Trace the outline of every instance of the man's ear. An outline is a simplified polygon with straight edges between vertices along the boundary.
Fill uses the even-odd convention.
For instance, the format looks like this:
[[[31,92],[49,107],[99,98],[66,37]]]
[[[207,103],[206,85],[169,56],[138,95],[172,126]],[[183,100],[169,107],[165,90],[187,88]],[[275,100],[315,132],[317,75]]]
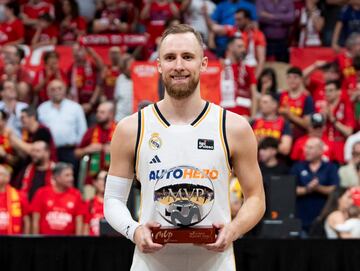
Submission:
[[[208,62],[208,57],[204,56],[202,60],[200,71],[203,72],[205,72],[207,70]]]
[[[157,68],[159,73],[162,74],[162,70],[160,62],[160,60],[161,59],[157,58]]]

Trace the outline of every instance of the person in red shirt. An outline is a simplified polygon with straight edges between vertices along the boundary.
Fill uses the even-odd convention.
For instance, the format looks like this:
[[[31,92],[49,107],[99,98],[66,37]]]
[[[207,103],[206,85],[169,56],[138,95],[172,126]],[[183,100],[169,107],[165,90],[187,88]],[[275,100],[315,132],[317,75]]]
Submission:
[[[301,137],[296,140],[293,146],[290,157],[294,161],[301,161],[305,160],[305,147],[306,143],[310,138],[314,137],[321,138],[323,143],[323,161],[333,161],[335,157],[335,151],[333,145],[329,140],[324,132],[325,128],[325,120],[324,116],[320,113],[315,113],[311,115],[311,123],[309,129],[308,134]]]
[[[31,45],[33,49],[44,46],[51,45],[56,45],[57,43],[58,37],[59,35],[57,27],[54,23],[54,21],[52,17],[48,14],[44,14],[39,17],[39,23],[37,24],[35,33],[31,41]]]
[[[17,16],[18,16],[20,11],[19,8],[18,4],[14,2],[10,2],[10,3],[5,4],[5,21],[1,23],[0,24],[0,45],[4,45],[7,44],[9,45],[14,44],[14,45],[18,44],[22,44],[24,41],[24,26],[22,22]]]
[[[74,178],[72,165],[66,163],[60,162],[55,165],[53,172],[53,185],[43,187],[37,190],[31,202],[32,220],[32,228],[33,234],[58,235],[82,235],[83,229],[84,206],[80,192],[73,187]]]
[[[339,66],[337,62],[333,62],[327,63],[326,61],[318,60],[306,68],[305,68],[303,72],[305,81],[306,88],[310,93],[314,101],[315,111],[319,113],[326,104],[325,91],[325,82],[333,80],[340,80],[341,76]]]
[[[66,75],[61,69],[59,63],[59,54],[55,51],[51,51],[44,53],[43,58],[44,63],[44,67],[36,73],[33,83],[34,87],[34,92],[33,103],[38,104],[48,100],[49,98],[47,94],[47,87],[50,82],[55,79],[58,79],[66,83],[67,79]]]
[[[85,34],[87,25],[85,19],[79,15],[79,8],[77,2],[74,0],[66,0],[62,2],[61,19],[60,17],[61,22],[59,28],[59,44],[69,45],[73,45],[77,41],[78,37]]]
[[[73,45],[73,55],[74,61],[67,73],[68,79],[70,83],[70,95],[72,99],[79,102],[83,108],[88,117],[90,113],[92,113],[94,108],[98,102],[101,93],[100,80],[101,75],[104,68],[103,60],[101,58],[92,48],[79,45],[78,43]]]
[[[37,25],[39,24],[39,17],[44,14],[48,14],[53,18],[55,18],[54,6],[46,1],[36,0],[29,0],[26,4],[22,5],[21,14],[20,16],[25,26],[25,40],[26,44],[31,44],[32,39],[35,33]]]
[[[104,194],[105,186],[105,182],[107,175],[107,171],[102,170],[97,174],[93,180],[93,186],[95,189],[95,195],[93,198],[86,202],[86,213],[84,227],[84,235],[96,236],[100,236],[100,220],[104,218],[103,207]]]
[[[278,150],[279,153],[286,156],[290,153],[292,142],[292,137],[289,123],[283,117],[278,115],[278,99],[276,94],[269,93],[261,96],[259,104],[259,111],[261,116],[256,118],[252,123],[252,128],[259,143],[266,137],[272,137],[279,141]]]
[[[334,160],[340,163],[344,163],[344,145],[347,137],[352,134],[355,126],[355,117],[352,105],[350,101],[341,95],[341,87],[339,81],[330,81],[326,83],[325,89],[327,105],[321,113],[326,117],[326,128],[324,133],[328,138],[333,145],[335,152],[336,150]]]
[[[138,10],[132,1],[120,0],[106,0],[102,2],[102,8],[98,12],[96,18],[93,22],[93,33],[123,33],[134,32],[138,21],[138,17],[139,13]]]
[[[10,177],[10,173],[7,167],[3,165],[0,165],[0,235],[30,234],[29,206],[25,196],[14,188],[9,185]]]
[[[106,170],[109,168],[110,158],[110,142],[113,134],[115,130],[116,126],[114,119],[114,105],[111,101],[100,103],[97,109],[96,116],[96,124],[88,129],[84,135],[80,144],[75,150],[75,155],[79,160],[86,155],[90,155],[90,159],[88,165],[88,170],[86,182],[87,184],[91,183],[91,179],[95,177],[99,170]]]
[[[114,98],[114,93],[116,80],[119,75],[120,75],[121,71],[120,72],[121,62],[121,50],[118,46],[114,46],[109,49],[109,54],[110,64],[104,69],[103,76],[103,99],[106,100],[113,100]]]
[[[280,104],[279,113],[287,119],[292,125],[293,136],[295,140],[296,139],[305,134],[310,122],[310,116],[314,111],[314,106],[312,97],[308,95],[308,94],[303,85],[303,75],[301,70],[297,67],[290,67],[287,72],[287,80],[288,90],[282,91],[280,97]]]
[[[224,61],[224,66],[221,78],[221,86],[222,98],[221,105],[227,109],[235,113],[249,117],[254,117],[257,111],[257,99],[256,80],[254,68],[247,66],[244,61],[246,54],[245,41],[240,37],[233,37],[228,43],[226,51],[226,58]]]
[[[223,25],[214,23],[210,18],[207,12],[204,12],[205,19],[207,24],[208,28],[212,31],[217,35],[224,36],[233,37],[240,34],[244,40],[246,45],[247,51],[246,64],[252,67],[255,67],[256,71],[255,73],[257,78],[258,78],[264,67],[266,55],[266,42],[265,35],[258,28],[254,26],[251,20],[251,15],[249,11],[245,9],[239,8],[235,13],[235,25]]]

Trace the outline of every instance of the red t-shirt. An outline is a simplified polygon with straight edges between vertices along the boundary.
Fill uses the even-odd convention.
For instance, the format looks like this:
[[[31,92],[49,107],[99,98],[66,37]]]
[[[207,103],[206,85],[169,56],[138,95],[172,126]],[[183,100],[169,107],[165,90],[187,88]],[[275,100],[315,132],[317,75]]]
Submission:
[[[114,90],[117,77],[121,74],[121,73],[118,67],[108,66],[106,70],[103,87],[103,91],[105,95],[108,100],[113,100],[114,98]]]
[[[68,42],[74,42],[76,41],[78,37],[77,35],[77,31],[85,31],[86,29],[86,22],[84,18],[80,16],[76,18],[73,18],[68,26],[64,26],[60,25],[59,36],[59,43],[62,44]]]
[[[253,40],[255,47],[259,46],[266,47],[266,40],[265,36],[262,31],[258,29],[254,29],[247,31],[243,31],[239,30],[236,26],[230,25],[225,25],[226,36],[230,37],[234,37],[236,32],[240,32],[244,41],[246,45],[246,47],[249,47],[249,43]]]
[[[59,36],[59,32],[56,26],[54,25],[50,25],[50,26],[46,28],[41,31],[40,36],[38,42],[50,42],[53,38],[57,38]]]
[[[89,102],[97,85],[97,76],[98,72],[96,67],[91,61],[87,60],[85,64],[81,66],[73,64],[68,71],[68,79],[72,86],[74,86],[76,90],[76,94],[78,98],[80,104],[87,103]]]
[[[10,22],[11,23],[5,22],[0,24],[0,45],[4,45],[4,44],[18,40],[24,36],[24,26],[21,20],[19,19],[15,19],[14,21]]]
[[[9,234],[8,231],[9,224],[10,220],[10,215],[8,211],[8,207],[7,194],[6,192],[2,192],[1,194],[0,192],[0,235],[5,235]],[[29,213],[29,205],[27,200],[25,194],[19,192],[21,208],[21,213],[22,217],[23,217]]]
[[[103,206],[103,199],[98,198],[100,197],[95,196],[93,199],[86,202],[86,210],[85,223],[90,225],[89,226],[89,235],[92,236],[99,236],[100,234],[100,221],[103,217],[104,219]]]
[[[304,152],[305,148],[305,145],[307,141],[310,137],[309,135],[304,135],[296,140],[293,146],[290,157],[291,157],[291,160],[296,161],[305,160],[305,156]],[[324,144],[323,155],[323,159],[329,161],[334,160],[335,158],[335,151],[333,145],[328,139],[325,134],[321,138]]]
[[[348,53],[342,53],[337,56],[336,61],[338,62],[340,69],[342,75],[344,79],[348,78],[349,77],[355,75],[355,68],[353,67],[353,63],[352,58],[351,58],[346,54]]]
[[[60,193],[55,192],[53,187],[41,187],[36,193],[31,203],[31,209],[33,213],[40,213],[39,232],[40,234],[57,235],[71,235],[75,234],[75,220],[77,216],[84,215],[84,207],[80,192],[76,188],[71,188],[64,192]]]
[[[326,124],[326,128],[323,134],[328,137],[329,141],[333,143],[335,151],[335,156],[334,160],[339,161],[337,162],[344,163],[344,146],[346,138],[341,132],[336,129],[334,125],[328,121]],[[348,99],[342,97],[336,107],[332,110],[333,115],[336,119],[338,121],[346,126],[354,128],[355,126],[355,117],[353,107],[351,103]]]
[[[255,135],[259,142],[260,141],[266,137],[272,137],[276,139],[280,140],[283,135],[291,135],[291,131],[290,130],[289,125],[286,121],[282,116],[278,116],[276,119],[272,120],[267,120],[263,118],[261,118],[255,119],[253,123],[252,122],[252,127]]]
[[[312,74],[310,78],[309,82],[306,87],[309,92],[310,92],[312,97],[314,101],[315,111],[317,112],[321,112],[326,104],[325,91],[325,81],[324,76],[322,72],[318,72],[320,73]]]

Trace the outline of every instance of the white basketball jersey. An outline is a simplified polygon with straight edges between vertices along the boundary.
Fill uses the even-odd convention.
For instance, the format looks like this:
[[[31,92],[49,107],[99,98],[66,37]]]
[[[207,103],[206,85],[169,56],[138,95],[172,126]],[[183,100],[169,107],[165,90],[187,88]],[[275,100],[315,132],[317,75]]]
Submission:
[[[150,105],[139,112],[139,122],[138,137],[136,146],[135,163],[136,176],[141,183],[141,202],[139,223],[144,224],[149,221],[155,221],[164,226],[168,226],[180,221],[189,225],[203,226],[210,226],[214,223],[229,223],[231,219],[229,189],[229,181],[231,173],[225,127],[226,113],[221,107],[211,103],[207,103],[201,113],[190,125],[171,125],[162,115],[156,104]],[[150,254],[144,254],[135,249],[132,270],[235,270],[235,265],[232,245],[227,251],[220,253],[211,252],[201,247],[197,247],[191,244],[168,244],[158,252]],[[180,217],[178,221],[168,213],[171,208],[180,210],[188,208],[189,202],[197,214],[192,217]]]

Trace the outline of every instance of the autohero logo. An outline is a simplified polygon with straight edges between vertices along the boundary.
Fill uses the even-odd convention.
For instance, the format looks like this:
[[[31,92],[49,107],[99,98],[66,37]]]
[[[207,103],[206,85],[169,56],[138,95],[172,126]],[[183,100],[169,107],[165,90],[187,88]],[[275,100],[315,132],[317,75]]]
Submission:
[[[198,149],[203,150],[214,150],[214,140],[206,139],[198,139]]]
[[[176,167],[168,170],[164,169],[156,170],[151,170],[149,174],[149,180],[151,181],[155,181],[159,179],[168,179],[166,180],[173,179],[179,180],[182,179],[201,179],[208,178],[212,180],[213,181],[217,179],[219,175],[219,171],[215,169],[205,169],[201,170],[189,167]]]
[[[191,226],[199,223],[207,217],[211,210],[214,202],[215,194],[212,179],[208,173],[212,172],[208,170],[207,173],[203,170],[190,166],[179,166],[161,172],[156,180],[154,191],[154,203],[159,214],[164,220],[173,225],[178,226]],[[213,172],[213,177],[217,177],[218,173],[215,169]]]

